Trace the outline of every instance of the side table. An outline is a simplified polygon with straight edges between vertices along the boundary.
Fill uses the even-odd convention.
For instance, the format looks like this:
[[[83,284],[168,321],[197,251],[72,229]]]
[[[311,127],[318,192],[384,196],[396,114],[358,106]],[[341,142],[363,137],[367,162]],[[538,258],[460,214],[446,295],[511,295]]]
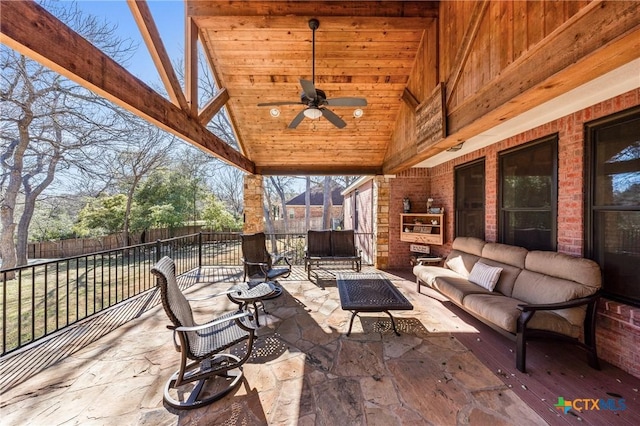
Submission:
[[[262,304],[262,309],[265,314],[268,314],[264,307],[263,299],[272,298],[279,288],[272,282],[252,282],[250,281],[237,284],[230,288],[227,293],[228,298],[233,302],[239,305],[241,309],[248,309],[248,305],[252,305],[254,309],[256,320],[256,326],[260,326],[259,321],[259,317],[257,303]]]

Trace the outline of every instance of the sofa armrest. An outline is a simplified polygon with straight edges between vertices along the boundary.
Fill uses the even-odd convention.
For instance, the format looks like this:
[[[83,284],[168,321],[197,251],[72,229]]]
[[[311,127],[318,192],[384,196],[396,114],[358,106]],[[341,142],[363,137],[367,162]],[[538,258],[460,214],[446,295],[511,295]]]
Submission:
[[[599,291],[590,296],[571,300],[570,301],[546,304],[520,304],[516,307],[520,310],[524,312],[534,312],[540,310],[553,310],[570,308],[579,306],[586,305],[595,301],[600,297],[600,291]]]

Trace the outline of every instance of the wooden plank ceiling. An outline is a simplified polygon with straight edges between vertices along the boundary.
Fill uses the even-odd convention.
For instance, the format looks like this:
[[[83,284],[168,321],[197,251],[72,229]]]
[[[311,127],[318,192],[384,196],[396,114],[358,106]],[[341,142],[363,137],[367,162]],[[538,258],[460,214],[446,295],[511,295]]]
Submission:
[[[187,1],[187,15],[198,29],[200,40],[220,87],[226,89],[229,96],[226,106],[244,155],[254,162],[256,174],[361,174],[380,173],[402,101],[402,95],[410,75],[425,29],[437,15],[437,2],[225,2]],[[340,130],[323,118],[312,120],[306,118],[295,130],[287,127],[304,105],[280,106],[280,117],[271,117],[269,107],[257,107],[258,102],[299,101],[301,92],[299,79],[312,79],[312,32],[308,24],[310,18],[317,18],[320,23],[316,36],[315,86],[325,91],[327,98],[346,97],[365,97],[368,103],[361,118],[353,118],[354,107],[329,107],[348,124]]]

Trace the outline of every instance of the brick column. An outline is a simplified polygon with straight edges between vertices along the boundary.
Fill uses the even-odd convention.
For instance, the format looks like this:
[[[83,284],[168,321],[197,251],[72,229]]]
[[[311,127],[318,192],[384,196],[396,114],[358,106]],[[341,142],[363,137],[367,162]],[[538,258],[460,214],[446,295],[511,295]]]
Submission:
[[[263,176],[248,174],[244,176],[244,221],[243,232],[248,233],[264,232],[263,188]]]
[[[374,231],[375,245],[374,249],[375,253],[375,267],[379,269],[386,269],[389,265],[389,216],[390,194],[390,178],[383,176],[376,176],[373,181],[374,186],[373,190],[374,218],[375,216]]]

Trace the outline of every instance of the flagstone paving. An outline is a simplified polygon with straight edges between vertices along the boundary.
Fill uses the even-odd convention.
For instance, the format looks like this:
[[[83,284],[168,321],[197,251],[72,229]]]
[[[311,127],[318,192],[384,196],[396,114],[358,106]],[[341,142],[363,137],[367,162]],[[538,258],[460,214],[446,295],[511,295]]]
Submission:
[[[177,369],[179,354],[174,350],[170,331],[165,328],[168,322],[161,306],[157,306],[61,361],[5,392],[0,405],[3,425],[135,425],[403,425],[506,424],[537,425],[546,423],[454,337],[456,332],[474,333],[474,329],[462,321],[439,302],[414,291],[414,283],[392,275],[388,275],[414,305],[414,310],[393,312],[401,336],[394,335],[389,318],[384,314],[361,314],[354,322],[352,335],[345,335],[351,313],[341,310],[337,288],[324,280],[324,288],[303,279],[281,281],[285,290],[282,296],[265,302],[268,314],[260,315],[261,323],[253,355],[244,367],[244,378],[239,390],[205,408],[172,413],[162,404],[162,389],[166,380]],[[225,296],[193,304],[198,318],[203,321],[235,306]],[[197,284],[187,291],[189,297],[225,290],[231,283]]]

